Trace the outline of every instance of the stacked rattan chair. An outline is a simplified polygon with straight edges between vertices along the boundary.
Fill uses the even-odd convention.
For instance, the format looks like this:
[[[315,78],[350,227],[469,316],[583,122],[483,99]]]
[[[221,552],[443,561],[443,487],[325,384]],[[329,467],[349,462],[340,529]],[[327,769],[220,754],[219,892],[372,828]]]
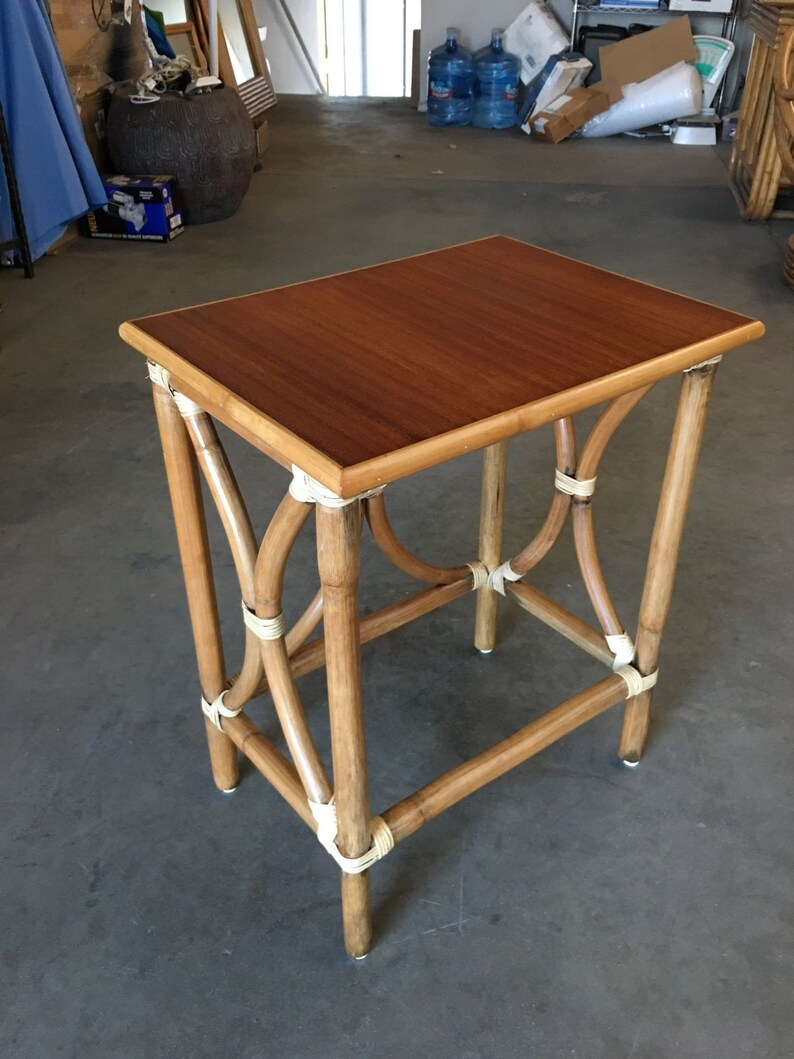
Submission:
[[[750,24],[755,35],[730,165],[730,182],[744,219],[763,220],[770,218],[794,218],[794,208],[781,201],[794,191],[794,176],[783,164],[780,142],[781,131],[775,105],[775,71],[786,65],[785,76],[789,78],[791,58],[791,32],[794,27],[794,0],[779,0],[774,4],[753,0],[750,15]]]

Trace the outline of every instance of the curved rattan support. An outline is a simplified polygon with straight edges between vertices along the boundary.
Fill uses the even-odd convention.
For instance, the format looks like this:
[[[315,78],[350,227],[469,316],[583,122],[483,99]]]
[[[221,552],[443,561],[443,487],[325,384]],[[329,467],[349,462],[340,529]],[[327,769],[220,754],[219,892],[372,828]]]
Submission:
[[[268,684],[289,751],[308,798],[312,801],[324,803],[331,799],[332,788],[310,731],[291,668],[285,637],[274,639],[261,639],[259,646]],[[313,510],[312,506],[297,500],[288,492],[278,508],[266,532],[257,558],[255,570],[255,611],[260,618],[276,618],[282,611],[282,597],[285,565],[298,534]]]
[[[472,574],[468,565],[449,568],[427,563],[415,556],[399,541],[392,527],[386,511],[384,494],[381,493],[364,501],[365,514],[374,539],[385,556],[397,567],[411,576],[431,584],[450,584]]]
[[[775,106],[774,128],[778,147],[783,167],[790,180],[794,181],[794,28],[792,28],[776,51],[774,74]]]
[[[556,542],[564,526],[571,504],[571,496],[556,490],[544,524],[534,538],[517,556],[510,560],[510,566],[515,573],[523,576],[543,559]],[[576,471],[576,445],[575,428],[572,418],[566,417],[554,423],[556,451],[556,469],[564,474],[573,475]]]
[[[306,641],[322,620],[323,616],[323,596],[322,589],[319,589],[308,606],[286,635],[286,646],[288,655],[292,656]]]
[[[624,627],[618,615],[606,585],[597,550],[593,520],[592,497],[575,497],[572,506],[572,524],[576,554],[585,586],[598,620],[607,636],[616,636],[624,633]],[[651,387],[647,386],[621,396],[610,402],[600,416],[592,430],[583,449],[577,468],[577,478],[592,479],[596,477],[599,463],[609,441],[621,423]]]
[[[251,521],[235,477],[212,420],[206,412],[201,411],[184,418],[186,428],[215,504],[230,547],[241,588],[242,599],[248,607],[253,609],[255,602],[254,578],[257,548]],[[243,666],[232,687],[226,694],[226,706],[233,711],[239,709],[254,695],[263,675],[263,666],[258,640],[250,630],[246,628]]]

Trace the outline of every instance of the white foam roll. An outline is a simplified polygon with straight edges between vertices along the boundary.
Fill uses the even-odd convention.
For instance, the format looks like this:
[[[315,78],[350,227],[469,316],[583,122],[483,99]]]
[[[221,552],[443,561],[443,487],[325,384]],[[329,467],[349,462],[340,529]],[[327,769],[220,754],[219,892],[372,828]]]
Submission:
[[[694,66],[688,63],[681,62],[646,80],[623,87],[623,98],[606,111],[589,120],[582,128],[581,135],[590,138],[610,136],[700,113],[702,101],[702,84],[700,76]]]

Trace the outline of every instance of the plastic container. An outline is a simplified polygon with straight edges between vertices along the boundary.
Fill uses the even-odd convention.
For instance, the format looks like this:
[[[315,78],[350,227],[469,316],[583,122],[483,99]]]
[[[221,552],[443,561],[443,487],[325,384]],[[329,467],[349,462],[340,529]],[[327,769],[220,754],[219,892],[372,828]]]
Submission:
[[[515,125],[517,94],[520,66],[520,58],[503,50],[503,29],[492,29],[491,43],[475,53],[474,101],[473,124],[481,128],[507,128]]]
[[[448,27],[446,43],[435,48],[429,53],[428,68],[428,91],[427,110],[428,122],[435,126],[459,126],[471,124],[473,112],[474,60],[471,52],[458,44],[458,30]]]

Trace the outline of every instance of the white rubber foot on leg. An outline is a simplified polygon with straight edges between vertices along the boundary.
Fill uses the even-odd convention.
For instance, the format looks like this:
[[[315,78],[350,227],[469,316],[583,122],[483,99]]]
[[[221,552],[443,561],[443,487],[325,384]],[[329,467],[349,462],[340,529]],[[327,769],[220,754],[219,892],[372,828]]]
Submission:
[[[234,793],[236,791],[237,787],[236,785],[235,787],[227,789],[221,789],[221,793],[228,794]]]
[[[488,655],[492,653],[493,649],[481,649],[477,648],[478,652],[483,655]]]
[[[359,961],[365,960],[369,954],[367,953],[364,954],[360,956],[353,957],[354,960]]]
[[[622,763],[629,768],[635,768],[640,764],[639,760],[635,761],[630,761],[626,759],[622,759]]]

